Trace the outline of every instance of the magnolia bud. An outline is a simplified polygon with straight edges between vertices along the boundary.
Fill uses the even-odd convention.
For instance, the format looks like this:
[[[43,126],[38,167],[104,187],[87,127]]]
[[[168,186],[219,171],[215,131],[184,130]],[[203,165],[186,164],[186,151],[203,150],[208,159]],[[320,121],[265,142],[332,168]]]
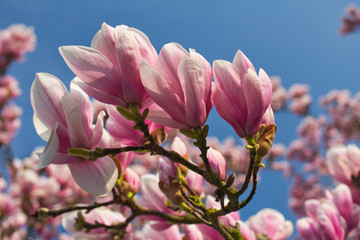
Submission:
[[[275,134],[277,130],[277,126],[275,124],[271,124],[271,125],[266,126],[262,134],[259,138],[257,142],[257,143],[259,146],[259,148],[257,150],[257,154],[261,155],[263,157],[267,155],[270,151],[273,144],[274,138],[275,138]]]
[[[41,207],[43,208],[39,208],[37,214],[38,218],[42,219],[46,219],[49,215],[49,209],[47,208]]]
[[[151,132],[151,135],[152,137],[155,142],[156,143],[160,145],[166,140],[168,135],[166,129],[164,128],[159,128]]]
[[[166,195],[167,199],[171,202],[172,205],[176,206],[180,206],[183,201],[183,197],[180,190],[180,184],[175,182],[175,183],[171,181],[170,184],[170,186],[168,186],[164,183],[161,181],[159,181],[158,185],[162,192]]]

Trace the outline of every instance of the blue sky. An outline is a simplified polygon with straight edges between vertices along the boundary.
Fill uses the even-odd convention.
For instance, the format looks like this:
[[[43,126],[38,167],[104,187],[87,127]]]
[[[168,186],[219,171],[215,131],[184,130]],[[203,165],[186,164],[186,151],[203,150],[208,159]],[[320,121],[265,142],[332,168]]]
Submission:
[[[68,86],[74,75],[65,64],[58,51],[58,47],[64,45],[82,45],[89,46],[94,35],[100,28],[103,21],[112,26],[123,24],[140,29],[148,36],[158,52],[167,42],[178,42],[185,48],[194,48],[211,63],[217,59],[232,60],[237,50],[242,50],[253,63],[256,69],[262,68],[270,75],[279,75],[287,88],[294,83],[305,83],[310,85],[314,101],[312,111],[318,113],[317,99],[333,88],[350,89],[355,94],[360,88],[360,60],[359,34],[344,37],[339,35],[340,21],[346,7],[352,1],[322,0],[313,1],[293,0],[262,1],[258,0],[196,1],[185,0],[181,1],[166,0],[128,1],[118,0],[114,1],[96,0],[92,1],[80,0],[47,1],[35,0],[30,1],[20,0],[0,0],[0,30],[14,23],[23,23],[34,26],[38,39],[38,45],[35,52],[28,54],[24,64],[13,64],[9,70],[20,82],[23,93],[16,101],[23,109],[22,128],[12,145],[16,156],[21,158],[29,154],[34,147],[45,143],[36,135],[32,122],[32,110],[29,99],[29,91],[36,72],[47,72],[57,76]],[[262,173],[262,181],[254,199],[241,214],[244,219],[264,207],[280,209],[288,219],[293,217],[286,206],[289,182],[279,174]],[[287,143],[295,137],[297,125],[301,119],[283,114],[277,116],[276,121],[279,126],[276,141]],[[228,136],[235,136],[234,130],[218,116],[214,110],[209,119],[210,133],[222,139]]]

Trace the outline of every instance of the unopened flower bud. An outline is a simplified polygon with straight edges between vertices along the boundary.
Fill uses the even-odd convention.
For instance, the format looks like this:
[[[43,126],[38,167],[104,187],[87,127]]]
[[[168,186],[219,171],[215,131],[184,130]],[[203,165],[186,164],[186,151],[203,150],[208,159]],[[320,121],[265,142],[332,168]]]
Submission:
[[[226,183],[226,187],[231,187],[236,179],[236,177],[235,173],[233,173],[227,178]]]
[[[259,138],[257,142],[257,143],[259,146],[259,148],[257,150],[257,154],[261,155],[263,157],[267,155],[270,151],[274,140],[277,127],[275,124],[271,124],[271,125],[266,126],[263,133],[262,134]]]
[[[49,209],[47,208],[41,207],[43,208],[39,208],[37,214],[38,218],[42,219],[46,219],[49,215]]]
[[[155,142],[156,143],[160,145],[166,140],[168,135],[166,129],[164,128],[159,128],[151,132],[151,135]]]
[[[159,181],[158,185],[161,190],[166,196],[172,205],[176,206],[180,206],[183,201],[183,197],[181,194],[180,187],[183,187],[178,183],[170,182],[170,184],[169,186],[164,183],[161,181]]]

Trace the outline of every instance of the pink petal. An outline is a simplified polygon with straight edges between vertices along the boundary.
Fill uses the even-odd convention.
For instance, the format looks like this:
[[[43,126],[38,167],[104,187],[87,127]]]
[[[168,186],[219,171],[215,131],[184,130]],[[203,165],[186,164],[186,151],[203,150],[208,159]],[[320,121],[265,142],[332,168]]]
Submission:
[[[356,145],[352,144],[351,144],[347,146],[348,157],[349,161],[353,167],[353,170],[356,175],[360,170],[360,150]]]
[[[104,111],[101,111],[98,116],[96,123],[93,129],[92,136],[89,143],[89,148],[91,149],[97,147],[97,146],[100,141],[103,134],[103,130],[104,124],[103,120],[105,116],[106,115]]]
[[[82,81],[78,78],[75,78],[73,81],[85,92],[90,96],[91,96],[99,101],[103,103],[110,104],[117,106],[119,105],[120,106],[126,107],[127,105],[120,97],[113,95],[95,88],[88,84]]]
[[[232,103],[227,97],[223,90],[219,88],[215,88],[213,94],[213,99],[216,109],[220,116],[232,126],[240,138],[246,137],[245,128],[245,121],[243,121],[240,117],[238,121],[236,116],[240,116],[237,113],[238,111]]]
[[[259,78],[262,82],[262,84],[264,91],[265,101],[265,105],[269,105],[271,101],[272,91],[272,84],[270,79],[266,73],[262,68],[260,68],[259,73]]]
[[[193,127],[203,126],[205,124],[207,116],[206,107],[204,100],[205,81],[201,67],[198,63],[194,61],[191,57],[185,56],[181,61],[178,68],[178,73],[181,85],[184,92],[184,99],[186,114],[186,119],[188,124]]]
[[[37,116],[35,112],[33,115],[33,122],[35,129],[37,133],[44,141],[48,141],[49,137],[50,139],[51,129],[47,127],[47,126],[43,124]]]
[[[97,196],[102,196],[108,194],[112,189],[117,179],[118,175],[118,171],[116,165],[110,157],[104,157],[100,158],[93,162],[85,159],[78,163],[74,163],[68,164],[70,170],[73,177],[75,181],[82,189],[91,194]]]
[[[90,139],[92,135],[92,130],[90,127],[93,121],[93,111],[91,102],[88,95],[76,84],[73,80],[70,84],[70,95],[71,99],[75,101],[80,108],[82,115],[82,122],[88,138]]]
[[[93,48],[97,50],[103,54],[113,65],[114,67],[118,68],[118,65],[115,52],[115,28],[114,28],[110,26],[105,23],[103,23],[101,29],[96,34],[93,39],[91,43],[91,48]]]
[[[343,224],[337,211],[332,205],[325,203],[326,204],[322,204],[319,208],[317,217],[323,237],[326,239],[333,240],[344,240],[344,234],[345,236],[344,227],[341,225]]]
[[[245,97],[248,111],[247,124],[246,131],[248,135],[252,135],[256,134],[259,128],[260,123],[267,108],[264,90],[262,83],[258,77],[255,72],[250,69],[244,76],[243,84],[244,92]]]
[[[135,103],[142,104],[146,97],[145,93],[146,94],[141,82],[139,71],[139,67],[142,60],[144,59],[153,66],[157,55],[155,50],[151,44],[147,36],[138,30],[131,28],[116,28],[115,30],[116,40],[115,44],[116,50],[116,54],[120,69],[123,79],[123,92],[124,100],[128,103]]]
[[[40,169],[45,167],[52,163],[59,148],[59,139],[56,133],[58,126],[56,123],[55,126],[51,133],[49,140],[44,150],[40,155],[38,163],[38,168]]]
[[[310,240],[319,240],[320,238],[319,234],[319,230],[318,226],[315,221],[311,218],[301,218],[296,222],[296,226],[298,231],[303,238],[303,239]]]
[[[169,114],[167,114],[164,110],[160,109],[158,110],[150,110],[147,119],[160,125],[167,126],[171,128],[178,129],[189,129],[190,127],[186,125],[179,123],[173,120],[173,118],[171,118]]]
[[[206,98],[207,94],[211,91],[211,89],[212,71],[210,63],[201,55],[194,50],[195,49],[190,49],[190,55],[193,60],[194,60],[201,66],[203,78],[204,78],[204,95]]]
[[[69,67],[80,79],[88,84],[93,87],[101,91],[114,95],[118,95],[122,96],[123,89],[121,82],[121,77],[118,72],[114,67],[112,63],[101,53],[95,49],[90,48],[81,46],[64,46],[59,48],[60,53]]]
[[[335,189],[333,195],[333,201],[340,213],[343,218],[344,216],[345,221],[349,221],[351,217],[353,206],[353,200],[352,195],[349,188],[344,184],[339,184]]]
[[[305,209],[308,216],[314,219],[318,218],[317,217],[317,211],[320,205],[320,204],[319,200],[314,199],[310,199],[305,202]]]
[[[233,60],[233,63],[240,72],[241,79],[244,75],[244,74],[248,72],[248,69],[252,69],[255,73],[255,70],[252,63],[250,61],[240,50],[238,50]]]
[[[33,107],[35,113],[40,121],[47,127],[51,129],[55,127],[56,121],[66,125],[65,115],[62,108],[61,101],[62,96],[66,96],[69,94],[65,86],[59,79],[52,75],[45,73],[37,73],[34,81],[31,87],[31,103]]]
[[[161,50],[157,59],[155,67],[156,71],[161,75],[168,84],[172,86],[172,89],[177,96],[183,101],[184,99],[184,94],[182,88],[180,84],[180,80],[178,74],[178,67],[182,59],[189,54],[180,44],[176,43],[169,43],[164,45]]]
[[[68,97],[63,97],[62,99],[62,103],[63,107],[66,117],[67,122],[67,126],[70,142],[72,147],[81,147],[88,148],[89,144],[89,139],[86,134],[86,129],[85,131],[84,127],[89,127],[83,125],[82,120],[83,116],[81,111],[80,108],[75,101]]]
[[[75,156],[70,155],[67,153],[56,153],[56,154],[51,164],[59,164],[59,165],[63,164],[76,163],[83,160],[83,158]]]
[[[181,100],[178,96],[174,94],[173,90],[173,86],[169,86],[169,85],[146,61],[142,61],[140,68],[140,73],[142,82],[147,92],[154,102],[163,109],[177,122],[182,124],[186,124],[186,118],[184,115],[185,111],[184,106]]]

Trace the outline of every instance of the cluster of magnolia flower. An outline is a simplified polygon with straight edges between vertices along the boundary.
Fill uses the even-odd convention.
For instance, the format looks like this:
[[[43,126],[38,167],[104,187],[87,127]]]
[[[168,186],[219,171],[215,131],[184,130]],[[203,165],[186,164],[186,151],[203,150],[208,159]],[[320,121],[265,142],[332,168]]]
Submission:
[[[202,232],[202,224],[215,228],[219,235],[228,239],[241,234],[238,226],[221,221],[221,216],[245,206],[251,199],[256,190],[257,172],[262,165],[261,160],[270,151],[276,130],[273,112],[270,105],[272,86],[270,79],[262,68],[257,75],[252,64],[241,51],[236,52],[233,63],[222,60],[215,60],[212,67],[202,56],[192,49],[188,52],[176,43],[165,44],[158,55],[146,35],[136,29],[122,25],[114,28],[104,23],[101,29],[95,36],[90,47],[78,46],[66,46],[58,48],[67,64],[76,76],[70,85],[70,92],[56,76],[45,73],[38,73],[31,87],[31,101],[34,111],[34,124],[37,132],[48,144],[39,157],[38,167],[42,168],[52,164],[67,164],[76,183],[87,192],[96,196],[105,196],[112,191],[113,197],[112,203],[119,201],[130,209],[133,215],[126,216],[123,228],[127,231],[130,221],[138,215],[155,215],[155,219],[162,224],[163,220],[159,215],[166,213],[165,221],[174,216],[182,216],[186,213],[193,217],[176,220],[180,223],[203,223],[192,227],[193,231]],[[246,178],[240,190],[230,190],[235,180],[235,174],[227,175],[225,158],[219,151],[207,146],[206,139],[210,126],[204,126],[214,103],[218,112],[234,129],[240,138],[246,138],[250,154]],[[147,175],[139,168],[128,166],[137,159],[149,158],[149,154],[163,156],[157,160],[158,175]],[[217,210],[211,206],[205,207],[201,201],[203,194],[203,180],[213,185],[212,191],[221,208]],[[193,147],[198,147],[197,154],[191,154],[183,141],[173,133],[176,129],[192,141]],[[252,175],[253,181],[253,190],[243,203],[239,203],[238,199],[246,189]],[[89,228],[78,215],[75,225],[80,229]],[[169,151],[161,146],[169,134],[171,142]],[[99,108],[94,111],[89,95],[101,103],[94,103]],[[37,215],[50,215],[53,213],[41,208]],[[291,235],[292,226],[283,235]],[[147,208],[140,211],[136,204]],[[133,197],[140,187],[140,194],[136,194],[135,202]],[[158,212],[149,214],[154,208]],[[158,224],[151,224],[155,230]],[[230,201],[226,203],[225,194]],[[120,233],[112,232],[119,237]],[[154,200],[160,196],[159,202]]]
[[[0,30],[0,145],[8,145],[14,137],[21,124],[19,118],[21,114],[22,110],[11,101],[13,99],[17,97],[21,94],[21,90],[19,89],[17,80],[12,75],[5,75],[8,68],[13,61],[22,61],[26,53],[35,49],[36,37],[31,27],[27,27],[21,23],[16,25],[13,25],[4,30]]]
[[[272,151],[278,150],[276,154],[270,153],[269,158],[271,161],[270,168],[277,170],[282,170],[287,177],[295,176],[290,193],[291,197],[288,203],[294,212],[301,216],[305,214],[304,202],[309,199],[314,198],[320,198],[324,196],[326,185],[323,184],[323,180],[331,176],[336,179],[333,172],[330,171],[329,158],[324,154],[335,146],[349,143],[360,140],[360,134],[358,110],[360,108],[359,95],[352,97],[350,92],[346,90],[333,90],[319,100],[326,114],[315,116],[306,116],[300,123],[297,130],[298,134],[298,138],[292,141],[288,147],[274,145]],[[301,167],[304,174],[299,174],[298,168]],[[284,161],[277,161],[282,158],[287,159]],[[272,160],[273,157],[276,161]]]
[[[309,93],[309,86],[304,84],[296,84],[292,85],[288,91],[281,85],[281,79],[278,77],[272,77],[271,79],[273,91],[271,101],[271,106],[274,112],[277,112],[282,110],[286,110],[287,106],[286,105],[286,101],[290,101],[290,105],[288,107],[290,111],[300,116],[308,114],[308,112],[312,99]]]
[[[265,165],[260,161],[264,157],[268,158],[266,164],[270,169],[283,171],[287,177],[294,177],[288,204],[300,218],[295,225],[302,239],[338,240],[360,239],[360,149],[354,145],[343,146],[349,142],[359,141],[358,110],[360,106],[357,95],[353,98],[346,91],[333,91],[320,101],[327,112],[327,116],[308,116],[311,100],[308,86],[296,84],[287,91],[282,86],[279,78],[269,78],[262,69],[256,74],[254,67],[242,52],[237,52],[232,63],[217,59],[212,66],[199,54],[192,49],[188,52],[175,42],[167,44],[157,53],[146,36],[139,30],[122,25],[114,28],[104,24],[95,36],[90,47],[76,46],[61,47],[60,52],[67,64],[77,77],[70,83],[70,92],[59,79],[47,73],[38,73],[31,89],[31,102],[34,109],[34,126],[41,138],[48,142],[42,153],[23,160],[15,160],[9,163],[7,180],[0,180],[0,235],[2,239],[18,239],[32,237],[36,239],[187,239],[243,239],[250,240],[265,239],[280,240],[289,238],[293,231],[293,224],[276,210],[263,209],[246,221],[241,221],[238,210],[246,205],[254,195],[258,179],[257,172]],[[298,128],[299,138],[293,141],[288,148],[281,144],[271,145],[276,131],[273,113],[287,108],[288,99],[290,112],[305,117]],[[232,126],[244,143],[238,146],[232,138],[222,141],[207,137],[209,128],[205,123],[213,104],[222,118]],[[20,39],[29,39],[22,49],[29,49],[35,38],[31,36],[29,28]],[[331,191],[325,183],[324,178],[330,178],[338,185]],[[4,82],[15,93],[20,91],[9,80]],[[68,234],[58,232],[60,222]],[[248,196],[242,196],[248,186],[252,186]],[[21,54],[13,58],[18,60],[23,58]],[[306,174],[298,174],[301,169]]]
[[[351,33],[355,31],[359,28],[360,24],[360,12],[358,8],[354,5],[350,5],[346,10],[346,17],[345,15],[342,19],[342,25],[340,31],[341,34],[347,34]]]

